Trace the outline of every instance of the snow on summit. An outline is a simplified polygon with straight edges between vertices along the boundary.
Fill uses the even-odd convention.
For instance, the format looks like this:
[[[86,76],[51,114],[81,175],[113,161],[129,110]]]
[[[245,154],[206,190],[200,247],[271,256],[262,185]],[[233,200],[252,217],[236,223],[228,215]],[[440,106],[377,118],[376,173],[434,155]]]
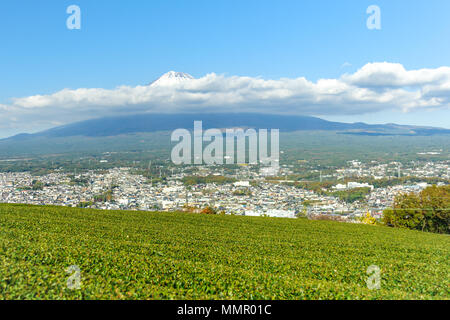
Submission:
[[[186,81],[192,80],[195,78],[189,74],[181,72],[170,71],[163,75],[158,79],[152,83],[151,82],[151,86],[170,86],[182,83]]]

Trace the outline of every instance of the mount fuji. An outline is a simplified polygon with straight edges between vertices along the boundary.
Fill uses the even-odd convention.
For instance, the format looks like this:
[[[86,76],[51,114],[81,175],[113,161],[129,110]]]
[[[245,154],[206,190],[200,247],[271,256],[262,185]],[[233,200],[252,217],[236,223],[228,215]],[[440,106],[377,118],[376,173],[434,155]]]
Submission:
[[[333,131],[344,134],[375,136],[397,135],[414,136],[449,135],[450,129],[408,125],[386,124],[346,123],[328,121],[312,116],[267,114],[257,113],[224,113],[211,112],[207,113],[183,113],[167,114],[145,113],[116,116],[110,116],[71,123],[32,134],[22,133],[6,139],[0,139],[0,141],[11,140],[28,140],[34,138],[55,138],[79,136],[90,137],[104,137],[148,132],[171,131],[180,128],[191,128],[195,120],[203,120],[205,128],[232,128],[236,127],[251,128],[277,128],[281,131]],[[169,71],[156,80],[147,85],[153,88],[163,88],[182,86],[196,79],[188,73]]]
[[[195,79],[194,77],[189,74],[181,72],[169,71],[153,82],[149,85],[153,87],[166,86],[170,86],[185,83],[188,81]]]

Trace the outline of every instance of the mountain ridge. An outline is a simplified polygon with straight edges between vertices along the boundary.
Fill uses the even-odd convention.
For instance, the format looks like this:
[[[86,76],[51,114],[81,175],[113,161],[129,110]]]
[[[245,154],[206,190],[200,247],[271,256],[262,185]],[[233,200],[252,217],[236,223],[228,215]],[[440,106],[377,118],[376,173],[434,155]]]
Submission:
[[[283,132],[313,130],[334,131],[345,134],[370,135],[407,135],[411,136],[422,135],[450,134],[450,129],[420,126],[389,124],[346,123],[329,121],[317,117],[307,116],[281,115],[245,113],[214,113],[206,114],[190,113],[188,114],[139,114],[123,116],[113,116],[93,119],[72,123],[31,134],[23,133],[1,140],[23,140],[35,137],[66,137],[77,136],[96,137],[115,136],[123,134],[130,134],[147,132],[170,131],[180,128],[192,130],[194,121],[203,120],[203,129],[218,128],[237,128],[235,127],[262,129],[279,129]]]

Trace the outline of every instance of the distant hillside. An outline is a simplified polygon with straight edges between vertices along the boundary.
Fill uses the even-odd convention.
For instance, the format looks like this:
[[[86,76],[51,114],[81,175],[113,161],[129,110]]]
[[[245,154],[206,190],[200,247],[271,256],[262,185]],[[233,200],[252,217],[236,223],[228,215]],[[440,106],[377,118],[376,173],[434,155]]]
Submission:
[[[306,116],[276,115],[243,113],[245,114],[143,114],[101,118],[78,122],[54,128],[34,134],[22,134],[9,138],[15,140],[24,140],[36,137],[70,137],[75,136],[98,137],[115,136],[125,134],[164,131],[170,131],[180,128],[192,129],[194,121],[202,119],[204,128],[220,128],[247,127],[259,129],[265,128],[270,129],[279,129],[286,132],[293,131],[314,130],[335,131],[347,134],[370,135],[423,135],[450,134],[450,130],[438,128],[410,126],[392,124],[376,125],[371,125],[363,123],[344,123],[327,121],[319,118]]]

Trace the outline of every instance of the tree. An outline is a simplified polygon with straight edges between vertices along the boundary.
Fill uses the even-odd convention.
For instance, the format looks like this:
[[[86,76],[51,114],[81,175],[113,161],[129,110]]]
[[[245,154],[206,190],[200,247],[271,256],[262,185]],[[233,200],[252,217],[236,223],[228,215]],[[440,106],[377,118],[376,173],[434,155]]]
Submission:
[[[437,187],[437,186],[428,187],[418,194],[404,194],[400,195],[395,198],[393,207],[384,211],[383,221],[387,226],[412,229],[431,232],[450,234],[450,185]]]
[[[209,206],[205,208],[200,212],[203,214],[215,214],[217,213],[215,209]]]
[[[44,185],[41,181],[35,180],[33,180],[32,183],[32,190],[43,190],[44,186]]]
[[[367,212],[365,216],[363,217],[362,222],[363,224],[374,225],[376,224],[376,219],[369,213],[371,212]]]

